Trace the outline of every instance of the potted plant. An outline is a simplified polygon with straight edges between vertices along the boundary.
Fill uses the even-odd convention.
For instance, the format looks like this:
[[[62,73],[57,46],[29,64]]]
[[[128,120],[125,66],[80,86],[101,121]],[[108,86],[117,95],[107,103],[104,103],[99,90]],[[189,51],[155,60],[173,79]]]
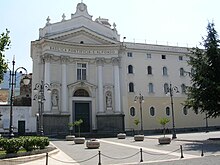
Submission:
[[[144,135],[140,134],[139,135],[139,131],[138,129],[138,134],[136,135],[134,135],[134,140],[137,141],[143,141],[144,139]],[[137,127],[140,123],[139,119],[135,119],[134,122],[134,123]]]
[[[72,135],[73,123],[68,123],[69,131],[69,135],[66,136],[66,140],[69,141],[74,141],[75,137],[76,136]]]
[[[80,125],[84,122],[82,121],[84,120],[80,119],[78,120],[77,120],[72,123],[73,127],[76,126],[78,127],[78,137],[75,137],[74,140],[75,144],[84,144],[85,142],[85,138],[84,137],[80,137]]]
[[[165,135],[166,131],[166,124],[170,122],[170,119],[166,118],[161,118],[160,117],[159,122],[162,126],[163,128],[163,137],[160,137],[158,140],[159,144],[170,144],[171,140],[171,138],[170,137],[166,137]]]

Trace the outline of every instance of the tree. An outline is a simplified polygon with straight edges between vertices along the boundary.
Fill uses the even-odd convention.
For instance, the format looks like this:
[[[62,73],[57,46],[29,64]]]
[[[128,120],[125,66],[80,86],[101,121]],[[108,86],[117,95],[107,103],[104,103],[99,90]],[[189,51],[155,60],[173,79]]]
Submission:
[[[10,42],[9,32],[6,28],[6,33],[3,32],[0,36],[0,83],[2,82],[4,73],[6,71],[7,67],[7,63],[6,63],[4,58],[5,56],[4,54],[5,50],[9,49],[11,41]]]
[[[78,128],[78,135],[80,138],[80,125],[84,122],[82,121],[84,120],[80,119],[75,121],[72,123],[67,124],[70,126],[68,127],[72,127],[77,126]]]
[[[166,118],[161,118],[160,117],[159,122],[162,126],[163,128],[163,134],[165,138],[166,129],[165,131],[166,127],[165,129],[167,123],[171,122],[170,121],[170,119]]]
[[[204,49],[200,49],[197,47],[192,49],[191,54],[188,55],[189,59],[188,63],[192,68],[191,76],[192,86],[188,87],[187,94],[187,99],[184,104],[187,108],[191,108],[196,111],[198,110],[202,113],[206,113],[208,118],[210,117],[215,118],[220,116],[220,75],[219,77],[220,69],[220,54],[218,34],[214,28],[214,23],[208,23],[207,30],[207,34],[206,38],[202,38],[203,40],[202,46],[204,46]]]
[[[134,122],[135,125],[138,126],[140,122],[140,120],[139,119],[135,119]],[[139,130],[138,133],[139,135]]]

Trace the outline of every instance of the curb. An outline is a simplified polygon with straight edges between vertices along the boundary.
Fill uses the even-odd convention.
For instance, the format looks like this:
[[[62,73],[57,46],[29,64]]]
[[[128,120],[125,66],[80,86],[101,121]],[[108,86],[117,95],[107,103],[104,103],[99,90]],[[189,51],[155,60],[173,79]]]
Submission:
[[[46,158],[46,153],[50,154],[48,155],[53,155],[58,153],[59,151],[56,147],[54,150],[47,152],[39,154],[30,155],[28,156],[24,156],[13,158],[8,158],[0,160],[0,162],[29,162],[34,161],[40,159]]]

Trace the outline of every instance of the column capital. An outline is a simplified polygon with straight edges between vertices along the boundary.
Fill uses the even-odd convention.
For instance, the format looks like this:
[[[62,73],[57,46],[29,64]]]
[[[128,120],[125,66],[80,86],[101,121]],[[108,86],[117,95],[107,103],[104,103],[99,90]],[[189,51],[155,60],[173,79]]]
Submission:
[[[96,63],[99,67],[101,65],[102,67],[105,61],[105,59],[103,58],[95,58],[96,62]]]
[[[62,64],[66,64],[68,62],[69,58],[68,56],[60,56],[61,65]]]
[[[112,59],[111,57],[112,64],[115,65],[119,65],[120,63],[120,58],[118,57],[113,57]]]
[[[43,58],[44,62],[46,62],[50,63],[53,55],[51,54],[45,54],[41,57]]]

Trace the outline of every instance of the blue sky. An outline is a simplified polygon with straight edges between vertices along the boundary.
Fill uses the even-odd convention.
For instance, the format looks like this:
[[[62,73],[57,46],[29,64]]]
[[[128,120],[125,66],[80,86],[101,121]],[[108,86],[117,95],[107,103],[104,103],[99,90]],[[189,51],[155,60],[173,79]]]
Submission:
[[[92,15],[94,20],[98,17],[107,18],[111,24],[116,23],[118,32],[121,36],[121,41],[124,36],[126,37],[126,41],[146,43],[154,43],[174,45],[185,46],[190,46],[192,47],[198,45],[202,37],[206,35],[206,27],[209,21],[214,21],[216,30],[220,33],[220,12],[219,8],[220,4],[220,0],[83,0],[83,1],[87,6],[89,14]],[[10,31],[11,43],[11,49],[6,52],[6,58],[10,62],[9,67],[11,67],[11,61],[14,54],[15,56],[16,64],[16,68],[22,66],[29,70],[27,71],[32,73],[32,60],[30,56],[30,45],[31,41],[37,40],[39,35],[39,28],[45,27],[46,19],[49,15],[52,23],[59,22],[62,18],[62,14],[65,13],[66,19],[70,19],[71,14],[75,12],[77,4],[81,2],[81,0],[1,0],[0,3],[1,8],[0,13],[0,33],[4,32],[7,27]]]

